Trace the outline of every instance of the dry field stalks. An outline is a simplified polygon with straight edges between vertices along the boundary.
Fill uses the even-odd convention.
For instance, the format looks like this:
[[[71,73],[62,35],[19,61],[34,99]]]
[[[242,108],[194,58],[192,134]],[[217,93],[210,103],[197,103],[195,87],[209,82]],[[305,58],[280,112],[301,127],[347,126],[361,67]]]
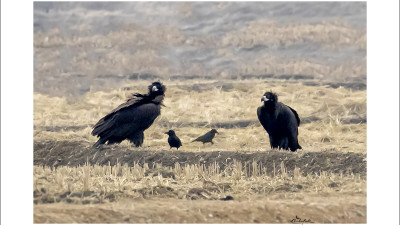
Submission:
[[[310,85],[310,81],[282,80],[275,79],[265,80],[206,80],[162,81],[168,87],[161,115],[145,133],[144,147],[136,148],[125,141],[120,144],[97,149],[90,147],[97,139],[90,135],[92,125],[126,99],[133,92],[145,93],[150,81],[138,81],[130,83],[119,89],[102,92],[91,91],[81,97],[73,98],[55,97],[34,93],[34,223],[215,223],[288,223],[297,216],[318,223],[366,223],[366,91],[332,87],[325,85]],[[270,150],[268,136],[257,120],[256,109],[261,105],[260,98],[267,89],[276,92],[280,101],[296,109],[302,121],[299,130],[299,142],[304,150],[294,153],[284,151]],[[193,139],[211,129],[215,128],[221,133],[214,138],[215,144],[190,143]],[[179,150],[170,151],[165,133],[173,128],[184,144]],[[228,195],[234,197],[233,201],[220,201]]]
[[[366,73],[366,28],[356,28],[343,20],[308,23],[297,22],[285,23],[267,19],[254,20],[239,29],[229,29],[221,35],[210,36],[206,33],[199,35],[190,35],[179,27],[167,25],[153,26],[132,23],[124,25],[115,30],[101,34],[95,33],[89,26],[72,29],[78,35],[67,35],[58,26],[46,32],[40,30],[34,33],[35,61],[35,89],[50,93],[58,88],[64,94],[68,94],[61,81],[77,85],[76,89],[89,86],[81,81],[92,83],[97,81],[101,75],[117,74],[124,78],[132,75],[132,71],[143,73],[157,74],[165,78],[173,74],[180,74],[181,77],[195,75],[229,78],[246,74],[303,74],[320,79],[328,79],[341,80],[345,77],[350,78],[364,77]],[[197,53],[202,53],[203,60],[199,62],[189,49],[197,49]],[[77,83],[70,82],[74,77],[79,79]],[[171,53],[178,49],[180,53]]]
[[[327,222],[365,222],[366,198],[366,181],[358,175],[350,174],[345,176],[322,172],[318,175],[302,175],[299,168],[295,169],[293,175],[289,175],[286,171],[284,163],[277,165],[279,172],[274,171],[272,176],[267,175],[266,168],[254,161],[249,170],[240,162],[235,161],[222,171],[217,163],[208,167],[195,165],[182,166],[178,163],[173,167],[166,168],[159,164],[150,169],[148,163],[142,167],[136,164],[132,167],[118,165],[112,166],[93,166],[87,165],[73,168],[69,167],[62,167],[54,168],[38,166],[34,166],[34,181],[35,222],[42,223],[52,223],[113,222],[117,223],[126,222],[138,223],[143,222],[161,223],[166,222],[220,222],[256,222],[271,223],[278,222],[287,223],[296,216],[303,218],[310,218],[314,222],[322,223]],[[234,196],[234,203],[220,203],[226,196]],[[42,203],[53,203],[54,205],[50,207]],[[99,218],[93,218],[98,214]]]
[[[341,88],[336,89],[325,86],[308,86],[295,82],[277,80],[267,81],[263,80],[231,81],[188,81],[182,82],[166,81],[167,91],[161,115],[149,129],[145,131],[145,141],[144,146],[150,146],[155,149],[168,149],[167,136],[163,133],[173,128],[183,143],[182,151],[211,151],[218,150],[243,151],[263,151],[269,148],[269,141],[266,133],[259,123],[256,114],[257,107],[261,105],[260,98],[265,91],[271,90],[277,93],[280,101],[296,109],[302,121],[299,131],[299,143],[308,151],[337,150],[335,151],[366,153],[366,91],[353,91],[349,89]],[[34,137],[35,141],[45,140],[94,142],[98,139],[90,135],[91,126],[117,106],[125,101],[128,96],[134,92],[144,93],[150,81],[138,81],[126,85],[126,87],[108,92],[89,92],[83,98],[71,99],[49,96],[34,93],[34,124],[35,128]],[[196,137],[206,132],[211,128],[217,128],[220,134],[215,138],[215,145],[209,145],[203,146],[198,143],[189,143]],[[130,146],[129,142],[122,142],[123,146]]]

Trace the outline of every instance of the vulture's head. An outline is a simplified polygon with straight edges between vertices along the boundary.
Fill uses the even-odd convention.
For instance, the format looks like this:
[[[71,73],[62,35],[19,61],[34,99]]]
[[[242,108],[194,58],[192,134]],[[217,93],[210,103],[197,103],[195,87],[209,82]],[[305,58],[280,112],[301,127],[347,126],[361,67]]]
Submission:
[[[262,103],[263,101],[265,105],[274,105],[278,102],[278,98],[276,94],[272,92],[267,92],[262,96],[261,101]]]
[[[149,92],[148,96],[153,99],[152,101],[156,103],[157,103],[161,104],[164,98],[164,95],[166,88],[162,83],[158,82],[154,82],[148,87],[149,91]]]
[[[162,83],[158,82],[154,82],[148,87],[149,91],[149,95],[152,96],[164,95],[166,88]]]

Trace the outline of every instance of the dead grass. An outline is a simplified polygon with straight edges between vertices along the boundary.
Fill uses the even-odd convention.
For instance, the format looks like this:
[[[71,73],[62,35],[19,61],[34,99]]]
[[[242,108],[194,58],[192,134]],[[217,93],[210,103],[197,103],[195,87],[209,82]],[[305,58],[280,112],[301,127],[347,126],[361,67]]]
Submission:
[[[160,164],[108,165],[85,165],[76,167],[58,166],[34,166],[34,222],[41,223],[237,223],[289,223],[296,215],[317,223],[366,223],[366,177],[350,173],[342,174],[324,170],[314,174],[303,174],[299,167],[289,173],[284,163],[274,165],[272,171],[266,171],[266,166],[254,161],[250,166],[238,161],[232,161],[221,169],[218,164],[205,165],[195,164],[176,164],[172,166],[164,166]],[[299,82],[275,80],[224,81],[204,80],[181,81],[163,81],[167,87],[165,102],[161,115],[145,133],[144,149],[161,151],[169,148],[165,131],[173,128],[184,144],[180,151],[222,151],[253,152],[269,150],[268,135],[258,122],[256,112],[262,94],[268,90],[277,91],[280,100],[297,110],[303,122],[299,128],[299,141],[304,150],[299,155],[311,151],[321,152],[321,157],[328,152],[353,152],[366,154],[366,107],[366,91],[354,91],[343,88],[334,89],[326,86],[306,86]],[[49,140],[58,143],[94,143],[97,139],[90,135],[92,125],[124,101],[133,92],[145,92],[149,81],[137,81],[124,87],[106,92],[89,92],[84,96],[76,98],[54,97],[34,93],[34,140],[38,142]],[[196,137],[211,129],[216,127],[220,133],[214,140],[215,144],[189,143]],[[128,151],[138,150],[125,141],[119,144]],[[235,201],[219,201],[228,195],[233,196]],[[111,149],[100,154],[116,154]]]
[[[90,27],[84,25],[76,28],[77,35],[66,35],[57,27],[46,32],[38,31],[34,33],[35,67],[35,80],[46,82],[47,77],[57,74],[61,76],[81,75],[94,77],[103,74],[131,75],[132,71],[140,73],[149,73],[167,77],[172,74],[191,75],[195,74],[228,77],[234,75],[257,74],[305,74],[320,78],[364,77],[366,73],[366,57],[355,57],[350,60],[347,58],[333,63],[329,60],[319,61],[313,57],[308,56],[296,57],[291,58],[272,51],[263,52],[262,48],[289,50],[299,45],[299,51],[309,51],[309,45],[319,49],[315,54],[321,54],[324,50],[333,51],[352,51],[351,54],[366,53],[366,30],[354,28],[343,20],[317,23],[293,23],[285,24],[274,21],[264,20],[256,20],[238,30],[230,30],[223,35],[210,38],[208,34],[195,36],[187,34],[179,28],[165,25],[147,27],[132,23],[103,34],[94,34]],[[182,48],[182,52],[188,49],[215,49],[216,53],[212,58],[200,63],[195,61],[177,60],[175,55],[167,55],[164,51],[169,49]],[[224,64],[219,62],[233,62],[229,69],[225,68]],[[247,49],[252,50],[253,54],[247,55]]]
[[[41,204],[35,205],[35,222],[45,223],[74,222],[84,223],[101,222],[112,222],[116,223],[127,222],[184,222],[188,223],[195,222],[288,222],[297,215],[303,218],[309,218],[315,222],[365,222],[366,206],[366,181],[355,175],[337,175],[322,171],[319,175],[312,175],[302,176],[298,168],[293,175],[286,174],[284,164],[278,165],[281,172],[271,176],[267,175],[264,167],[254,161],[251,171],[246,171],[240,162],[234,162],[231,166],[220,171],[217,164],[208,167],[192,165],[169,167],[164,167],[159,164],[152,167],[146,164],[142,167],[137,164],[132,167],[118,165],[114,166],[103,166],[61,167],[55,168],[34,166],[34,196],[37,203],[60,203],[49,206]],[[217,200],[229,195],[235,197],[232,202],[221,202]],[[181,216],[172,217],[170,213]],[[92,216],[102,214],[99,218]],[[169,213],[163,213],[166,209]]]
[[[360,202],[364,201],[362,197],[338,194],[329,198],[319,199],[312,195],[306,194],[288,194],[284,200],[275,200],[282,197],[274,195],[267,197],[256,198],[249,201],[227,201],[229,202],[201,200],[195,201],[175,199],[162,199],[140,200],[133,201],[127,200],[99,205],[74,205],[62,203],[34,205],[35,223],[280,223],[289,224],[297,216],[303,219],[308,219],[315,223],[366,223],[366,205]],[[328,206],[325,201],[334,202]]]
[[[145,146],[151,146],[156,148],[167,148],[167,136],[162,133],[173,128],[183,143],[182,151],[215,150],[222,150],[226,149],[240,151],[244,149],[251,151],[257,151],[270,148],[267,134],[257,121],[256,109],[261,105],[259,98],[266,90],[271,90],[277,93],[280,101],[295,108],[303,122],[299,128],[299,143],[308,151],[333,150],[345,152],[366,152],[366,124],[358,121],[366,120],[366,91],[354,91],[343,88],[335,89],[323,86],[306,86],[300,83],[275,80],[265,81],[256,80],[238,81],[206,81],[197,80],[184,82],[174,81],[164,81],[167,87],[165,102],[161,115],[152,126],[145,133]],[[132,92],[146,92],[147,81],[137,81],[122,88],[105,92],[90,92],[81,98],[71,99],[50,96],[34,93],[34,123],[35,129],[34,140],[70,140],[96,142],[96,138],[90,135],[92,125],[118,105],[124,102]],[[215,145],[204,145],[197,143],[190,143],[193,139],[207,132],[212,127],[217,128],[220,133],[215,139]],[[236,124],[241,121],[249,121],[248,126],[242,127]],[[232,124],[228,127],[220,128],[215,124]],[[129,142],[123,142],[122,145],[129,146]],[[54,132],[53,127],[61,128]]]
[[[274,21],[260,20],[251,22],[248,26],[237,31],[233,31],[225,35],[222,42],[222,46],[240,46],[250,48],[256,45],[264,45],[270,47],[277,47],[282,45],[289,46],[295,44],[309,42],[314,42],[322,44],[329,48],[337,48],[340,46],[355,46],[362,50],[366,50],[366,35],[365,30],[358,30],[342,21],[326,22],[315,24],[281,24]]]
[[[91,204],[112,202],[123,199],[151,199],[155,197],[194,200],[200,199],[215,200],[231,195],[237,200],[248,200],[257,196],[261,197],[279,193],[311,193],[325,195],[341,193],[366,195],[366,181],[358,175],[335,174],[323,171],[318,174],[309,174],[304,176],[297,167],[292,175],[287,174],[284,163],[277,165],[279,172],[268,175],[265,167],[255,162],[249,167],[244,166],[241,162],[235,161],[221,171],[218,164],[208,166],[200,165],[189,165],[181,166],[177,164],[173,167],[164,167],[160,164],[152,165],[145,164],[143,167],[136,164],[132,167],[125,165],[106,166],[88,165],[77,167],[64,167],[52,168],[45,166],[34,166],[34,195],[36,203],[65,202],[79,204]]]

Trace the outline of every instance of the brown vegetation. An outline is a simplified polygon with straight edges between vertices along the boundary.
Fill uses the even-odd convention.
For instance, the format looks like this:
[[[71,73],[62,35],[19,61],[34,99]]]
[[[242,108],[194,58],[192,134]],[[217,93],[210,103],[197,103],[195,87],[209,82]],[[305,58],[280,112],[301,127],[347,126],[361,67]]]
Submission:
[[[278,222],[287,223],[296,216],[310,219],[314,222],[365,222],[365,195],[366,191],[365,180],[353,174],[343,175],[337,175],[325,172],[319,174],[303,176],[299,168],[295,168],[292,175],[289,175],[283,161],[271,175],[267,175],[267,169],[254,161],[248,169],[242,163],[235,160],[222,170],[217,163],[209,166],[187,165],[181,167],[179,163],[172,167],[163,167],[160,163],[151,168],[146,163],[143,167],[136,164],[130,168],[126,165],[102,166],[61,167],[55,168],[34,166],[34,182],[35,221],[56,223],[65,222],[103,222],[113,222],[117,223],[126,222],[150,222],[154,223],[175,222]],[[233,196],[233,203],[219,201],[227,196]],[[56,205],[49,207],[42,203],[51,203]],[[68,203],[74,206],[64,206]],[[67,218],[64,214],[70,214]]]
[[[91,127],[96,121],[125,100],[133,92],[144,92],[149,82],[143,80],[128,84],[123,88],[106,92],[88,92],[85,96],[78,98],[51,97],[34,93],[34,221],[38,223],[121,223],[173,222],[224,223],[288,223],[297,216],[319,223],[366,223],[366,91],[324,86],[310,86],[294,80],[251,80],[240,81],[193,80],[189,81],[165,81],[167,88],[165,103],[161,115],[145,133],[144,148],[135,148],[125,141],[118,145],[105,146],[98,149],[91,147],[98,140],[90,135]],[[302,121],[299,130],[299,142],[304,149],[295,153],[270,150],[268,136],[257,120],[256,110],[260,103],[261,96],[267,89],[278,93],[280,101],[296,109]],[[219,133],[214,139],[215,145],[189,142],[211,128],[217,128]],[[179,150],[170,151],[165,132],[173,128],[184,144]],[[220,201],[228,195],[234,197],[233,201]]]
[[[260,100],[262,94],[269,89],[276,92],[280,101],[294,108],[298,113],[302,121],[299,130],[299,143],[308,151],[336,150],[342,152],[354,152],[365,153],[366,147],[366,90],[356,91],[340,87],[336,89],[324,86],[306,86],[301,83],[291,81],[271,80],[262,80],[230,81],[224,82],[211,80],[207,81],[164,81],[167,88],[164,104],[161,114],[152,127],[145,131],[145,139],[144,146],[151,146],[153,150],[164,149],[168,146],[164,132],[172,128],[183,142],[182,151],[244,151],[257,151],[269,149],[269,142],[266,133],[259,124],[256,113],[257,107],[261,105]],[[72,99],[48,96],[34,93],[34,124],[35,128],[34,137],[35,141],[43,140],[72,141],[89,142],[94,143],[97,139],[90,135],[92,125],[98,120],[124,101],[133,92],[145,92],[149,81],[139,81],[128,84],[122,88],[108,92],[89,92],[83,98]],[[205,132],[211,127],[218,128],[218,133],[215,139],[215,144],[203,146],[196,143],[188,143]],[[130,146],[128,142],[123,142],[123,146]]]

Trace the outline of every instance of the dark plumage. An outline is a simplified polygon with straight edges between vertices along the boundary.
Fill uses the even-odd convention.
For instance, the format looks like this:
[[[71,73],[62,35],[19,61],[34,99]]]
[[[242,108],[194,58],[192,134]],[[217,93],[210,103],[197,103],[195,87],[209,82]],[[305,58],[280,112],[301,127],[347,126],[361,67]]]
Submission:
[[[181,148],[182,144],[179,138],[178,138],[173,130],[170,130],[167,132],[164,133],[169,135],[168,140],[169,146],[170,144],[170,149],[174,147],[177,148],[178,151],[180,146]]]
[[[214,144],[212,141],[215,136],[216,133],[218,133],[216,129],[212,129],[212,130],[203,135],[192,141],[192,142],[199,141],[197,142],[202,142],[204,144],[207,142],[211,142],[209,143]]]
[[[298,115],[296,111],[290,107],[282,103],[278,102],[277,95],[271,92],[266,92],[260,100],[265,104],[257,109],[257,114],[260,122],[269,135],[270,143],[272,149],[276,148],[288,150],[295,151],[302,148],[298,143],[298,127],[300,124],[300,120]]]
[[[144,131],[151,126],[154,121],[160,114],[162,102],[166,88],[159,82],[153,82],[148,88],[148,94],[144,94],[144,95],[136,93],[124,103],[120,105],[110,113],[98,121],[93,127],[92,135],[101,138],[93,145],[96,147],[105,143],[110,144],[119,143],[126,139],[134,143],[136,147],[143,145]]]

